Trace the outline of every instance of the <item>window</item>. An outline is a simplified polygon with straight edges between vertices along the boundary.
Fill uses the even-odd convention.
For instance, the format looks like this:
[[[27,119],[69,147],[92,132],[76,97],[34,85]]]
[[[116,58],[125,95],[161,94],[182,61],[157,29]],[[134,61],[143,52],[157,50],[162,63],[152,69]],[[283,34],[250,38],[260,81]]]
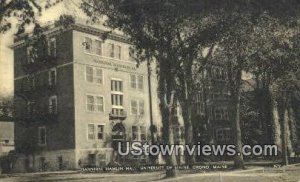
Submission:
[[[117,92],[122,92],[123,90],[123,82],[119,80],[111,80],[111,91],[115,92],[111,94],[111,102],[113,106],[123,106],[123,94],[121,93],[114,93]]]
[[[108,46],[108,56],[112,58],[114,58],[115,57],[114,52],[114,44],[110,43],[106,46]]]
[[[27,77],[25,84],[26,84],[25,87],[25,89],[29,91],[30,90],[34,90],[36,85],[36,77],[34,76],[29,76],[31,77]]]
[[[112,114],[115,115],[122,116],[120,115],[125,115],[125,113],[124,109],[116,108],[112,108]]]
[[[89,82],[93,82],[93,68],[89,66],[86,66],[86,81]]]
[[[138,140],[138,127],[136,126],[132,126],[132,140]]]
[[[108,43],[107,46],[107,56],[113,58],[121,59],[122,57],[122,50],[121,46],[113,44],[114,43]]]
[[[85,37],[85,43],[84,41],[85,50],[86,52],[91,53],[92,51],[92,39],[87,37]]]
[[[143,90],[144,86],[144,77],[141,75],[130,75],[130,82],[131,88],[136,89]]]
[[[56,56],[56,39],[55,38],[51,38],[48,43],[48,55],[52,56]]]
[[[136,115],[137,115],[138,111],[137,105],[137,101],[135,100],[131,100],[131,114]]]
[[[134,48],[130,47],[129,48],[129,57],[131,61],[135,61],[135,52]]]
[[[97,139],[102,140],[104,137],[104,125],[98,125],[97,128]]]
[[[111,94],[111,102],[113,106],[123,106],[123,95],[119,94]]]
[[[97,96],[96,99],[96,110],[99,112],[103,112],[104,111],[103,98],[104,97]]]
[[[144,126],[140,126],[140,140],[145,141],[146,139],[146,127]]]
[[[38,130],[38,144],[41,145],[46,145],[46,128],[44,127],[39,127]]]
[[[35,102],[33,101],[28,101],[27,104],[27,114],[30,115],[37,113],[36,112]]]
[[[130,79],[131,87],[132,88],[136,89],[137,85],[136,84],[136,75],[130,75]]]
[[[53,96],[49,98],[49,113],[52,114],[56,114],[57,112],[57,96]]]
[[[100,55],[102,55],[102,42],[99,40],[95,40],[95,54]]]
[[[102,69],[96,68],[95,81],[97,84],[102,84],[103,76],[103,74]]]
[[[101,96],[99,96],[87,95],[87,110],[91,112],[103,112],[104,110],[104,98]]]
[[[56,85],[56,69],[54,68],[55,69],[51,69],[49,72],[49,85],[52,86]]]
[[[91,140],[97,139],[102,140],[104,139],[104,125],[98,125],[92,124],[88,124],[88,139]],[[97,131],[94,130],[98,129],[97,130]],[[97,132],[97,136],[96,134]]]
[[[34,52],[34,50],[32,46],[28,46],[30,47],[27,47],[27,62],[30,63],[34,63],[35,56],[36,56]]]
[[[215,132],[216,136],[216,140],[222,142],[226,141],[230,141],[231,137],[231,132],[230,128],[219,128],[221,129],[216,129],[216,134]]]
[[[88,124],[88,139],[90,140],[94,140],[95,138],[95,128],[94,124]]]
[[[114,47],[116,47],[115,52],[115,56],[117,59],[121,59],[121,46],[117,45]]]
[[[138,77],[138,88],[141,90],[143,90],[143,77],[144,76],[140,75]]]
[[[103,73],[102,69],[98,68],[94,68],[90,66],[86,66],[86,81],[92,83],[94,82],[98,84],[102,84],[103,82]]]
[[[204,109],[204,99],[203,94],[203,90],[202,88],[200,92],[199,90],[197,94],[196,92],[195,101],[196,110],[197,114],[204,114],[205,110]]]
[[[143,100],[139,100],[139,115],[144,115],[144,101]]]
[[[218,120],[227,120],[229,119],[228,115],[228,111],[227,108],[215,108],[214,111],[214,118]]]
[[[119,80],[111,80],[111,89],[112,93],[111,95],[112,113],[114,115],[123,115],[125,114],[123,108],[123,92],[122,94],[123,88],[123,82]]]
[[[123,86],[122,81],[116,80],[111,80],[111,91],[115,91],[122,92],[123,91],[122,84]]]
[[[90,95],[88,95],[87,98],[87,110],[90,111],[94,111],[94,97]]]
[[[144,115],[144,101],[142,100],[131,100],[131,114],[136,115]]]

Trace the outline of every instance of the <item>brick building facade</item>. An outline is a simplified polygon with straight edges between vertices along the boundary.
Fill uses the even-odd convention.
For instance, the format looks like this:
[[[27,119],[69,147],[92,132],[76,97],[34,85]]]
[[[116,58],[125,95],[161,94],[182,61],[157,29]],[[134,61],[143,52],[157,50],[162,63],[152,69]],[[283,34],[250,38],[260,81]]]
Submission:
[[[131,58],[132,51],[129,43],[123,35],[113,33],[104,41],[99,38],[104,31],[96,27],[77,22],[68,28],[50,27],[44,32],[44,44],[41,45],[32,41],[25,36],[17,37],[14,44],[15,111],[15,129],[16,151],[20,154],[15,165],[15,171],[73,169],[88,166],[104,166],[113,161],[122,162],[122,159],[115,156],[114,147],[114,141],[127,140],[148,141],[150,133],[150,122],[149,89],[147,65],[143,63],[137,68],[136,61]],[[156,89],[152,88],[153,110],[159,111],[157,103]],[[132,160],[144,163],[149,160],[142,156],[125,160]],[[153,113],[154,122],[159,121],[159,113]],[[153,75],[150,80],[156,80]],[[153,88],[157,84],[153,81]]]

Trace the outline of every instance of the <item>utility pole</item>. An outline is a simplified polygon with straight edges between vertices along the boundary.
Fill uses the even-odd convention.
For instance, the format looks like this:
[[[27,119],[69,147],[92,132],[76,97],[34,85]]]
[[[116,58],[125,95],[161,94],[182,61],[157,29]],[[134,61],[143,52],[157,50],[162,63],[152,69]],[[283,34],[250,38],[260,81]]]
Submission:
[[[153,119],[153,115],[152,100],[152,96],[151,81],[151,72],[150,61],[148,58],[147,62],[148,78],[148,83],[149,99],[149,106],[150,114],[149,112],[150,116],[150,121],[151,127],[150,125],[151,140],[152,145],[155,141],[154,137],[154,133],[153,129],[154,129]]]

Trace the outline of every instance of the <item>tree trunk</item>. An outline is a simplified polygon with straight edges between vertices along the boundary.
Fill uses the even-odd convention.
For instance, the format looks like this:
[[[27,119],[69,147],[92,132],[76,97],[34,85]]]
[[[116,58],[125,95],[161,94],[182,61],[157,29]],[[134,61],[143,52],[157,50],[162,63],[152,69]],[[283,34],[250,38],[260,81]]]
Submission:
[[[274,144],[278,146],[280,148],[278,149],[281,153],[282,150],[281,148],[282,144],[281,137],[280,138],[281,132],[281,127],[279,119],[279,114],[278,105],[275,96],[273,92],[273,87],[271,86],[269,86],[269,90],[271,103],[271,108],[270,106],[272,117],[272,121],[271,119],[272,125],[272,133],[273,139],[272,139]]]
[[[162,133],[163,144],[167,145],[174,144],[173,123],[173,117],[174,103],[175,90],[170,90],[171,85],[167,85],[171,83],[169,83],[164,75],[164,73],[163,73],[161,74],[160,74],[158,86],[159,94],[160,106],[160,110],[162,117],[163,130]],[[166,170],[166,177],[175,177],[176,175],[175,164],[176,166],[176,157],[174,152],[173,151],[172,155],[167,155],[163,157],[165,157],[167,169]]]
[[[174,143],[174,136],[173,121],[173,117],[172,112],[174,104],[174,96],[175,92],[172,92],[171,95],[169,104],[165,106],[162,110],[165,113],[161,114],[165,117],[162,118],[164,122],[164,126],[163,139],[166,145],[173,145]],[[167,167],[166,172],[166,177],[174,177],[176,176],[176,172],[175,167],[177,164],[175,153],[174,152],[170,155],[166,155],[166,163]]]
[[[288,163],[288,155],[287,138],[287,128],[288,116],[288,112],[286,108],[284,107],[283,106],[280,112],[280,121],[282,130],[281,131],[282,148],[282,161],[283,165],[288,165],[289,161]]]
[[[293,106],[289,106],[288,108],[289,124],[290,136],[290,140],[291,146],[290,153],[295,153],[297,145],[298,138],[297,135],[297,128],[296,121],[293,108],[291,107]]]
[[[242,152],[242,138],[241,134],[240,117],[240,107],[241,89],[241,81],[242,71],[240,70],[238,70],[236,78],[236,83],[234,95],[234,102],[235,112],[233,127],[234,138],[234,142],[236,146],[236,150],[237,154],[234,158],[234,167],[237,168],[244,168],[244,164]]]
[[[185,138],[185,144],[191,147],[192,147],[193,143],[193,134],[192,117],[192,104],[187,102],[188,103],[184,104],[186,106],[182,109],[183,113],[183,117],[185,129],[185,134],[184,132]],[[194,155],[189,155],[189,154],[186,150],[185,153],[185,160],[186,164],[193,164],[195,161]]]

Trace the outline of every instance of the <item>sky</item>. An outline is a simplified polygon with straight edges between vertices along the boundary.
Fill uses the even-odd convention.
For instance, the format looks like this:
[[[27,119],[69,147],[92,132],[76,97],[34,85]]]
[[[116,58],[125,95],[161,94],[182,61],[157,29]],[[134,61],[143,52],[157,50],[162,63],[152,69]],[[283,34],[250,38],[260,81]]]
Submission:
[[[11,30],[3,34],[0,34],[0,96],[13,95],[13,79],[14,81],[13,74],[13,52],[12,48],[10,48],[13,44],[13,40],[14,34],[16,31],[15,25]],[[63,0],[62,2],[53,6],[47,10],[42,12],[41,16],[37,18],[41,24],[46,23],[52,22],[58,19],[60,15],[65,14],[72,15],[76,17],[85,18],[84,14],[79,8],[80,4],[80,0]],[[34,26],[30,26],[27,31],[29,31]],[[44,0],[40,0],[42,4]]]
[[[3,34],[0,34],[0,96],[12,95],[13,93],[13,82],[14,78],[13,77],[13,52],[12,48],[10,48],[13,44],[13,39],[15,31],[16,33],[15,23],[13,23],[12,29],[7,32]],[[65,14],[69,14],[78,16],[78,15],[82,16],[83,14],[79,9],[79,0],[62,0],[64,1],[60,3],[53,6],[47,10],[42,12],[41,16],[37,18],[38,20],[41,24],[51,22],[58,19],[60,15]],[[29,32],[32,27],[33,26],[28,26],[28,30]],[[44,3],[45,0],[41,0],[40,3]],[[13,21],[11,22],[17,22],[15,21],[11,20]]]

